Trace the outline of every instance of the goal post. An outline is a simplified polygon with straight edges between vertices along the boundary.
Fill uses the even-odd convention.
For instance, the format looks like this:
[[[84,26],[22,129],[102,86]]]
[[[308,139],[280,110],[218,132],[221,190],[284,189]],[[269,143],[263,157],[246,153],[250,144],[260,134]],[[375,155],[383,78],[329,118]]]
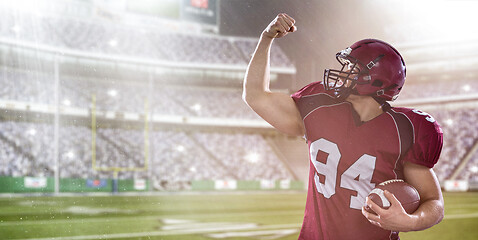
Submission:
[[[150,130],[149,125],[149,102],[147,98],[145,98],[144,103],[144,107],[145,113],[143,119],[144,119],[143,136],[144,142],[143,146],[144,156],[144,162],[143,166],[133,167],[107,166],[98,166],[97,161],[96,151],[97,127],[97,120],[96,116],[97,112],[96,107],[96,95],[94,94],[92,95],[91,118],[91,132],[92,170],[98,171],[113,172],[113,180],[112,189],[114,193],[118,191],[118,173],[121,172],[131,171],[132,172],[146,172],[149,167],[149,148],[150,144],[149,133]]]

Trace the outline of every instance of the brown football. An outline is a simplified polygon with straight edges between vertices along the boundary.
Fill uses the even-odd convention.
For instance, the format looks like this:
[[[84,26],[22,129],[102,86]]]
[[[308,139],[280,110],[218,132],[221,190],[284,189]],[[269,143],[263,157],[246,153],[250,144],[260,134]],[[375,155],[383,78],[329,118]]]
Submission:
[[[410,214],[416,211],[420,204],[420,197],[418,191],[412,186],[404,181],[400,179],[393,179],[381,183],[369,193],[368,197],[375,203],[382,208],[387,209],[390,207],[390,203],[384,195],[383,191],[387,190],[393,194],[400,202],[407,213]],[[369,212],[374,213],[366,204],[365,209]]]

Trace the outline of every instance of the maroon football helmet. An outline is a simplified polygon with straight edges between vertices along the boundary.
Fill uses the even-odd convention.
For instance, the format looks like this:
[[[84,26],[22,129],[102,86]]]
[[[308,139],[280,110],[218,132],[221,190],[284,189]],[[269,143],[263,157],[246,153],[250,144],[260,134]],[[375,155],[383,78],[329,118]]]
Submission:
[[[399,52],[393,47],[387,43],[376,39],[364,39],[343,50],[336,54],[336,58],[342,66],[341,70],[326,69],[324,72],[324,83],[326,90],[331,90],[337,98],[345,99],[349,94],[366,95],[381,99],[387,101],[395,100],[404,84],[406,76],[406,70],[405,63]]]

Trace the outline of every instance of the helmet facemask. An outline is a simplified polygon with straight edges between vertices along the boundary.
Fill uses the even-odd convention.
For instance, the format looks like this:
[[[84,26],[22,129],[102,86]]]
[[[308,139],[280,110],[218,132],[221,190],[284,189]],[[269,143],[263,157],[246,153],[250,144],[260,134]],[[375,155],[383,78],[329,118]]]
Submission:
[[[339,63],[342,66],[340,70],[330,69],[326,69],[324,72],[324,85],[326,90],[332,91],[336,98],[343,100],[347,98],[351,94],[358,94],[354,88],[357,84],[368,84],[370,81],[370,77],[368,74],[367,68],[360,63],[361,62],[350,55],[352,48],[348,48],[343,50],[336,54],[336,58]]]

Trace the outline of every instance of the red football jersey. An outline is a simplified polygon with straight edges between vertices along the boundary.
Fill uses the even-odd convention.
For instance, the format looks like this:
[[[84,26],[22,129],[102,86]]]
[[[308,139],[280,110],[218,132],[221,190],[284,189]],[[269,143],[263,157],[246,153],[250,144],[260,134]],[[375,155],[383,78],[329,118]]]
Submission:
[[[403,177],[403,162],[407,161],[426,166],[431,168],[437,161],[441,151],[443,140],[443,134],[438,124],[430,115],[420,111],[404,108],[392,108],[368,122],[362,122],[350,103],[345,101],[339,101],[326,92],[321,82],[315,82],[305,87],[292,95],[297,107],[301,113],[306,131],[306,137],[309,147],[310,166],[308,192],[304,219],[299,239],[399,239],[398,232],[388,231],[373,225],[362,215],[361,208],[365,202],[365,198],[376,185],[384,181]]]

